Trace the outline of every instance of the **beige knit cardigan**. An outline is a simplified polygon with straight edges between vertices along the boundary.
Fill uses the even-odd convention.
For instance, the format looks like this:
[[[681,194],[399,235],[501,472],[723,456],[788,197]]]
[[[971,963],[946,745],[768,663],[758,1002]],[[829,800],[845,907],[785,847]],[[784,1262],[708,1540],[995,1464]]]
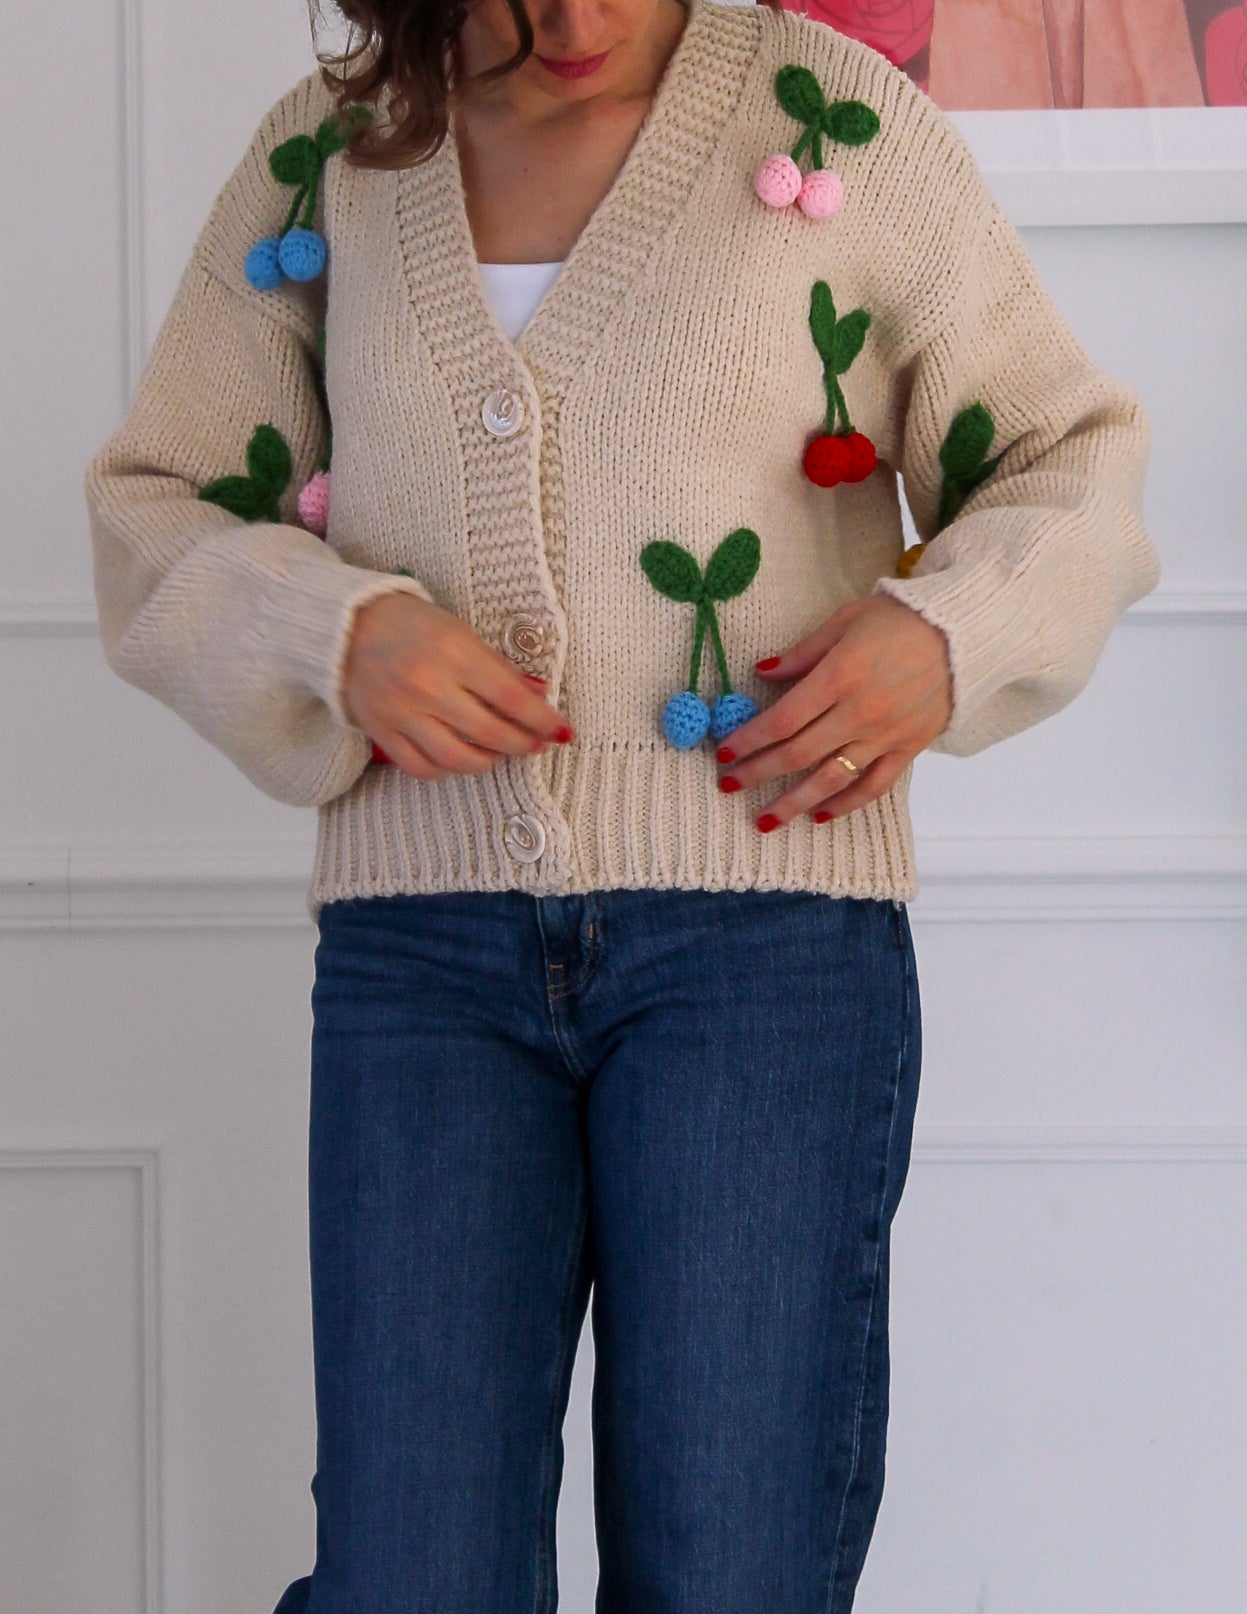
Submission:
[[[319,808],[308,912],[348,896],[510,888],[545,895],[608,887],[776,888],[907,901],[918,889],[908,798],[913,762],[883,796],[823,826],[805,814],[763,835],[756,812],[797,774],[730,795],[718,791],[713,739],[680,751],[661,732],[663,705],[688,682],[694,612],[657,592],[638,561],[647,541],[670,538],[704,561],[728,533],[749,526],[761,540],[755,580],[716,609],[733,684],[764,707],[783,693],[753,670],[854,598],[885,591],[948,636],[955,709],[931,750],[968,756],[1056,713],[1086,685],[1118,614],[1157,585],[1159,560],[1139,517],[1149,429],[1138,397],[1094,365],[1052,303],[955,127],[905,75],[868,47],[794,13],[692,0],[688,23],[625,164],[518,342],[493,318],[476,264],[453,135],[430,161],[391,172],[353,170],[342,152],[328,159],[317,216],[330,250],[321,279],[259,292],[243,276],[248,248],[280,230],[290,196],[267,166],[274,145],[315,127],[334,107],[314,70],[273,106],[211,208],[124,421],[85,474],[103,655],[113,672],[168,705],[274,800]],[[422,782],[371,758],[371,738],[345,719],[340,681],[355,608],[395,588],[437,602],[526,669],[544,675],[577,740],[473,774]],[[765,155],[791,149],[800,131],[776,99],[776,71],[791,62],[813,71],[827,99],[862,99],[881,120],[874,140],[825,150],[845,187],[841,212],[822,222],[759,201],[752,178]],[[878,468],[863,481],[822,489],[802,474],[803,445],[824,423],[823,369],[808,326],[811,286],[826,280],[839,311],[868,310],[866,345],[841,383],[856,427],[876,444]],[[295,471],[275,522],[245,521],[197,495],[211,479],[243,471],[246,445],[259,422],[274,424],[292,447]],[[937,536],[941,444],[955,414],[976,401],[990,409],[1003,461]],[[315,382],[321,322],[332,442],[332,501],[324,540],[298,525],[296,495],[324,455],[329,430]],[[501,388],[520,400],[518,431],[487,430],[482,405]],[[925,551],[904,579],[898,473]]]

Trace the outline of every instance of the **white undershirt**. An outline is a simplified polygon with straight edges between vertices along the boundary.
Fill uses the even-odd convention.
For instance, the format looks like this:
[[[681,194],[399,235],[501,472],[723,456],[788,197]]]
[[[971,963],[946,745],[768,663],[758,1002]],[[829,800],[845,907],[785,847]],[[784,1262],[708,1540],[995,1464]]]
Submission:
[[[497,319],[512,340],[519,337],[563,265],[561,261],[550,263],[481,263],[479,267],[486,294]]]

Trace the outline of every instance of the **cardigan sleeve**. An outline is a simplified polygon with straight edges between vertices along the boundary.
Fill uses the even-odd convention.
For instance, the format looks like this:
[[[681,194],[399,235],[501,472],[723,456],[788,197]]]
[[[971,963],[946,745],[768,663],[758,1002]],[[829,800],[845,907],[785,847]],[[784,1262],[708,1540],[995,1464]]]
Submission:
[[[428,587],[411,577],[350,564],[323,540],[297,524],[297,495],[325,453],[328,428],[314,364],[315,324],[278,299],[271,313],[260,295],[225,282],[207,255],[220,247],[213,233],[205,233],[184,273],[151,352],[126,420],[95,456],[84,474],[100,633],[105,662],[120,678],[160,700],[232,761],[265,795],[295,806],[321,805],[350,788],[371,760],[371,740],[345,715],[341,683],[355,611],[377,595],[398,590],[434,602]],[[271,519],[246,520],[198,496],[210,480],[247,471],[249,439],[261,422],[277,428],[289,447],[293,471]]]
[[[1096,367],[1053,303],[1015,230],[980,180],[981,205],[964,276],[948,312],[911,364],[901,444],[901,467],[907,501],[924,546],[908,577],[884,576],[873,588],[911,607],[946,634],[952,677],[952,716],[929,750],[969,756],[1055,714],[1086,686],[1118,615],[1157,586],[1160,560],[1140,517],[1150,429],[1140,398],[1124,384]],[[986,406],[996,430],[985,460],[1003,456],[940,528],[945,475],[940,452],[954,419],[974,404]]]

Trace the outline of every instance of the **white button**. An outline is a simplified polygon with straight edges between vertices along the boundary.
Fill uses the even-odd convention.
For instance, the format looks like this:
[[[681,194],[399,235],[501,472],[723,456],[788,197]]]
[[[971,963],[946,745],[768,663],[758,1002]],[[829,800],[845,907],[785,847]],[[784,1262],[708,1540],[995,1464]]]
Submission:
[[[504,826],[504,845],[512,857],[524,862],[534,861],[542,855],[545,844],[545,830],[540,821],[526,813],[518,813],[507,817]]]
[[[546,648],[547,627],[543,619],[529,611],[518,611],[511,614],[504,622],[500,637],[501,650],[511,659],[521,664],[532,662],[543,654]]]
[[[501,387],[493,391],[486,397],[482,406],[482,418],[486,429],[493,435],[503,438],[511,437],[523,427],[524,409],[521,399],[507,388]]]

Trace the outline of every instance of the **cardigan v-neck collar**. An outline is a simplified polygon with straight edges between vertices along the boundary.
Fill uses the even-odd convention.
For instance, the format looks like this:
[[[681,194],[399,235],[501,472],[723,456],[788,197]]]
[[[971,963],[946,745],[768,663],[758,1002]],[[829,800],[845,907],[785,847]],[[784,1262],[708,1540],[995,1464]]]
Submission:
[[[544,387],[561,395],[594,346],[657,241],[684,204],[737,101],[760,44],[762,16],[707,0],[689,0],[689,18],[657,86],[651,106],[609,190],[595,209],[519,339],[513,342],[496,320],[485,293],[468,218],[458,149],[452,129],[432,159],[397,172],[398,227],[414,310],[433,352],[460,375],[541,376]]]

